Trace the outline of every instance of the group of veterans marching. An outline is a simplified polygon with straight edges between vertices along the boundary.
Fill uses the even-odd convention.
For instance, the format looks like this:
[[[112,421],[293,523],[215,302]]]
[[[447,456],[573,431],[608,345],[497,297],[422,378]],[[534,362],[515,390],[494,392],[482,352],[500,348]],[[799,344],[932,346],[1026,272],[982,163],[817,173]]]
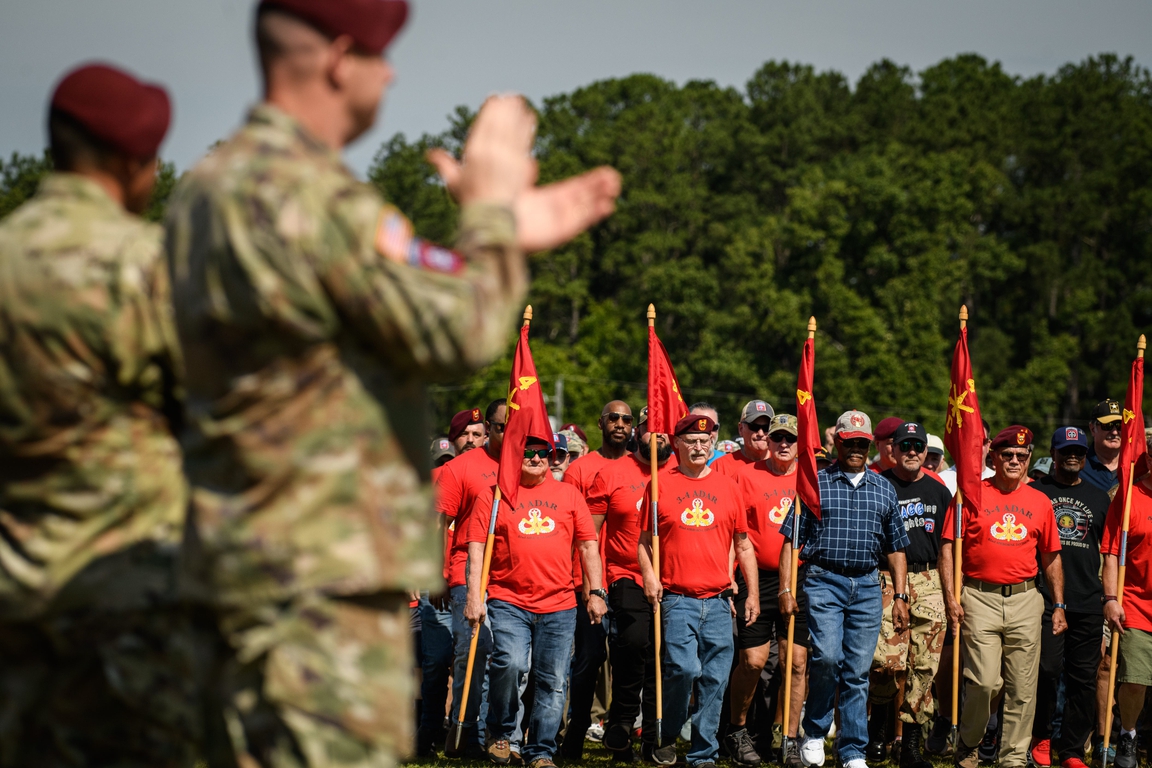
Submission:
[[[505,404],[467,415],[468,451],[439,467],[436,503],[450,536],[436,527],[427,452],[427,383],[477,370],[503,353],[529,286],[525,254],[561,245],[612,213],[621,178],[609,167],[536,187],[535,116],[519,96],[491,97],[478,112],[459,159],[440,149],[428,155],[460,209],[458,242],[451,250],[417,238],[409,221],[343,165],[338,152],[370,128],[393,72],[384,54],[409,15],[405,0],[259,0],[253,26],[264,92],[242,127],[185,174],[172,194],[163,227],[143,222],[172,110],[167,91],[104,63],[69,71],[51,94],[47,122],[54,171],[30,200],[0,223],[0,766],[394,766],[412,742],[410,592],[437,584],[443,547],[449,595],[421,613],[444,613],[452,635],[439,701],[426,689],[425,712],[436,725],[453,677],[453,715],[466,742],[500,764],[519,756],[538,768],[551,766],[567,698],[566,757],[579,756],[597,669],[610,649],[613,691],[604,744],[625,761],[638,723],[644,759],[675,763],[675,736],[691,720],[690,764],[715,762],[721,741],[734,762],[760,762],[745,722],[773,639],[793,616],[792,692],[785,761],[817,766],[838,706],[840,761],[857,768],[875,746],[866,729],[870,672],[874,713],[896,700],[904,727],[901,760],[920,768],[919,730],[929,722],[944,611],[964,637],[966,700],[956,759],[965,768],[1001,697],[1001,763],[1022,765],[1041,686],[1064,684],[1064,719],[1053,749],[1074,768],[1096,711],[1087,669],[1098,662],[1101,605],[1115,631],[1125,631],[1118,768],[1135,764],[1134,729],[1150,674],[1148,536],[1152,520],[1152,486],[1140,479],[1133,509],[1124,609],[1115,604],[1115,536],[1102,523],[1104,500],[1087,492],[1082,434],[1058,431],[1052,483],[1024,485],[1032,433],[1014,426],[993,439],[985,509],[970,518],[963,596],[950,592],[947,499],[921,465],[928,439],[920,425],[900,423],[879,443],[883,474],[864,467],[873,436],[867,415],[850,411],[836,423],[836,461],[818,476],[824,516],[796,515],[794,421],[756,400],[741,417],[744,451],[714,462],[718,413],[699,408],[657,440],[655,459],[626,447],[646,432],[625,403],[609,403],[600,421],[606,442],[554,480],[556,457],[545,438],[527,443],[515,513],[498,520],[486,595],[480,585]],[[662,483],[655,518],[642,514],[650,479]],[[464,696],[466,655],[476,632],[475,683]],[[794,544],[805,562],[796,584],[786,566]],[[658,572],[653,545],[656,525],[664,548]],[[1105,553],[1103,590],[1091,559]]]
[[[494,509],[492,496],[507,416],[506,400],[456,413],[445,436],[432,441],[438,509],[444,518],[446,595],[421,595],[417,604],[422,680],[417,755],[485,757],[497,764],[550,765],[554,757],[580,761],[590,732],[618,762],[677,763],[676,739],[685,729],[688,765],[709,768],[723,756],[741,768],[777,761],[784,766],[822,766],[835,719],[837,759],[847,768],[862,768],[891,756],[903,768],[930,768],[929,754],[952,754],[959,768],[995,761],[1010,768],[1032,765],[1084,768],[1088,748],[1100,749],[1110,695],[1105,652],[1112,631],[1123,633],[1119,675],[1119,739],[1110,760],[1120,768],[1137,766],[1136,727],[1152,677],[1152,584],[1146,535],[1152,531],[1152,477],[1136,481],[1123,609],[1116,600],[1119,515],[1107,515],[1116,484],[1122,408],[1106,399],[1091,411],[1091,437],[1077,426],[1060,427],[1050,437],[1051,458],[1033,463],[1033,431],[1017,424],[984,437],[982,509],[964,511],[963,591],[957,595],[952,582],[956,468],[941,468],[943,449],[921,424],[890,416],[876,425],[860,410],[839,416],[828,449],[818,449],[820,516],[797,503],[798,421],[762,400],[749,401],[740,414],[737,450],[717,451],[720,418],[714,406],[698,402],[650,454],[646,407],[635,417],[624,401],[608,402],[600,415],[601,447],[589,453],[579,427],[528,441],[516,509],[497,515],[488,594],[482,594],[482,556]],[[941,650],[960,637],[964,683],[958,738],[948,743],[951,658]],[[609,671],[602,727],[588,730],[602,664]],[[766,683],[790,675],[790,700],[765,696]],[[653,568],[653,529],[660,533],[661,570]],[[790,564],[794,546],[802,561],[794,584]],[[651,512],[654,460],[659,495]],[[471,662],[467,701],[462,684]],[[750,709],[771,709],[754,720]]]

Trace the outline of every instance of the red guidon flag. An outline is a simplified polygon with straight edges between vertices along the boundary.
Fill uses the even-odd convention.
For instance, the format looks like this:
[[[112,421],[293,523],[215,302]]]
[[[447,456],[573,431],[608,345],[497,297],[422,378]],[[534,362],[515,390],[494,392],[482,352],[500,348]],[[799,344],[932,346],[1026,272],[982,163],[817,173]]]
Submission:
[[[981,488],[983,465],[984,433],[968,347],[967,330],[966,325],[961,328],[951,367],[951,380],[945,428],[944,442],[953,459],[957,476],[957,490],[962,493],[964,504],[968,509],[982,510]]]
[[[647,425],[648,432],[670,434],[678,421],[689,413],[681,394],[677,379],[663,344],[657,336],[654,328],[650,325],[648,329],[648,400]]]
[[[538,439],[552,445],[552,431],[528,340],[529,325],[525,324],[521,328],[511,370],[505,430],[498,471],[498,485],[503,499],[511,509],[515,507],[520,480],[525,447],[529,437]]]
[[[819,430],[816,408],[813,396],[814,366],[814,338],[807,338],[804,345],[798,376],[796,395],[796,410],[798,426],[798,463],[797,494],[802,504],[819,520],[821,511],[815,451],[822,446]],[[796,511],[796,519],[798,524],[800,512]]]
[[[1113,501],[1113,508],[1122,514],[1129,485],[1129,476],[1133,462],[1135,462],[1135,477],[1144,473],[1147,454],[1142,408],[1144,369],[1144,356],[1138,356],[1133,362],[1124,405],[1118,473],[1119,485]]]

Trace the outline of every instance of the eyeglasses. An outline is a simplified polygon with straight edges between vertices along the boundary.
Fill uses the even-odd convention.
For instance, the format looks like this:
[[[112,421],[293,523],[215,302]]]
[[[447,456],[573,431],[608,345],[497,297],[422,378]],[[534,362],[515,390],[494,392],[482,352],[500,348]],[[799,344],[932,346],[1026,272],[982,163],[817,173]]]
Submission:
[[[562,463],[568,457],[569,453],[566,449],[555,449],[553,452],[553,456],[552,461],[555,463]]]
[[[776,443],[796,443],[798,439],[797,436],[787,432],[779,431],[769,435],[769,441]]]
[[[621,420],[626,425],[631,425],[635,418],[629,414],[624,414],[616,412],[607,412],[603,417],[608,423],[614,423]]]
[[[843,440],[841,444],[846,449],[867,450],[870,444],[869,440],[862,438],[851,438],[853,439]]]
[[[1026,452],[1010,451],[1004,451],[1000,453],[1002,461],[1007,464],[1015,461],[1021,463],[1027,463],[1029,459],[1030,454]]]
[[[1122,422],[1118,420],[1109,423],[1105,423],[1097,421],[1096,425],[1102,432],[1110,432],[1114,431],[1118,432],[1122,431]]]
[[[918,453],[923,452],[926,448],[926,443],[919,440],[907,439],[909,440],[902,440],[898,445],[899,451],[907,453]]]
[[[1085,458],[1087,453],[1086,449],[1082,447],[1068,447],[1066,448],[1057,449],[1057,452],[1066,457],[1081,458]]]
[[[553,452],[548,448],[542,448],[540,449],[525,449],[524,454],[524,459],[538,458],[545,459]]]
[[[689,447],[703,447],[711,445],[711,439],[706,437],[692,440],[680,437],[676,438]]]
[[[758,424],[747,422],[743,423],[749,431],[754,434],[758,432],[762,432],[768,434],[772,424]]]
[[[487,423],[492,431],[498,434],[503,434],[506,424],[505,422],[488,421]]]

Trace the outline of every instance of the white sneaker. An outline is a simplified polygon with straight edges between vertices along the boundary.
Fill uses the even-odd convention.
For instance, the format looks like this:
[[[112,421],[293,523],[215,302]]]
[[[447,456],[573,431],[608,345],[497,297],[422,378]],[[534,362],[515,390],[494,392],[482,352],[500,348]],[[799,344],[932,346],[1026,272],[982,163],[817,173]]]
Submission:
[[[866,761],[862,758],[858,758],[850,760],[844,764],[844,768],[868,768]]]
[[[802,763],[810,768],[814,766],[822,766],[825,760],[824,745],[823,739],[819,738],[806,738],[801,746],[800,753]],[[850,768],[856,768],[854,765]]]

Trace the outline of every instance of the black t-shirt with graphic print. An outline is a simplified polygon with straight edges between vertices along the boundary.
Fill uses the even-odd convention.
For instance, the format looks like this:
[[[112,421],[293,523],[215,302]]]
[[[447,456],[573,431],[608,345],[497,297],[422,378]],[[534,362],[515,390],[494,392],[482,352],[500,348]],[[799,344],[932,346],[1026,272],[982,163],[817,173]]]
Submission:
[[[1064,600],[1070,612],[1102,614],[1101,600],[1103,589],[1100,577],[1101,560],[1100,543],[1105,519],[1110,502],[1108,495],[1093,484],[1083,480],[1075,486],[1060,485],[1052,476],[1045,476],[1033,483],[1032,487],[1050,497],[1054,510],[1057,530],[1062,544],[1061,555],[1064,577]],[[1040,571],[1040,587],[1047,603],[1051,604],[1051,595],[1043,579],[1042,565]]]
[[[934,568],[938,559],[940,546],[940,530],[951,495],[946,486],[926,474],[916,481],[906,482],[897,477],[891,468],[881,473],[894,487],[898,500],[898,509],[909,539],[909,545],[905,551],[908,564],[929,564]]]

